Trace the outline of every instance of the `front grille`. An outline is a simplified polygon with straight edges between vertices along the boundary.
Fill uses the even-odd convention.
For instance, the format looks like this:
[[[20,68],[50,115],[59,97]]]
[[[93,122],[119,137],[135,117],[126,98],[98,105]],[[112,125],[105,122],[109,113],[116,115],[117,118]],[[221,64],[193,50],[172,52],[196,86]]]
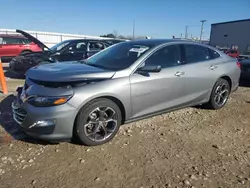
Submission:
[[[23,109],[19,107],[15,106],[14,102],[13,104],[12,102],[12,106],[13,116],[14,120],[19,124],[23,124],[22,123],[25,119],[27,115],[27,112]]]

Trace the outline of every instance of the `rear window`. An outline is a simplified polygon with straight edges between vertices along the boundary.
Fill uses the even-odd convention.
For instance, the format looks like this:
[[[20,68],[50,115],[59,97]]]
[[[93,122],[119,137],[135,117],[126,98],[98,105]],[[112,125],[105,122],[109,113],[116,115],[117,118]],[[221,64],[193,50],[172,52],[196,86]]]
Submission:
[[[209,49],[205,47],[197,45],[189,44],[184,45],[185,48],[186,60],[187,63],[193,63],[209,60],[210,58],[210,56]]]

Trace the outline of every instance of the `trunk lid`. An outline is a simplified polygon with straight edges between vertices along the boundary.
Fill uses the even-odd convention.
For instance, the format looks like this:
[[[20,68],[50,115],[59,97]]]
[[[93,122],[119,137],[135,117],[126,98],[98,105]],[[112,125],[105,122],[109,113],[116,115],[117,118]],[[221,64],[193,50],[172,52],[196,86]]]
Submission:
[[[28,39],[36,44],[44,51],[44,49],[48,49],[50,51],[52,50],[48,47],[46,45],[36,38],[29,34],[24,31],[17,29],[16,32],[19,33],[20,33]]]

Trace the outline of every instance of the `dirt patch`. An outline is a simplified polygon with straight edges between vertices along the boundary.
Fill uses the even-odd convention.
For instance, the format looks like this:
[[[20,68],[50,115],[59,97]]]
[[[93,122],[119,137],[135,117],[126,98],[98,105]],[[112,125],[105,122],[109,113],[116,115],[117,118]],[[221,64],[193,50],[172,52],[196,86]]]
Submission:
[[[27,188],[32,187],[52,188],[57,187],[63,188],[70,187],[115,187],[137,188],[144,187],[209,187],[213,188],[226,187],[250,187],[250,97],[250,88],[240,87],[231,97],[226,106],[222,109],[217,111],[189,108],[169,113],[122,126],[118,134],[110,143],[95,147],[86,147],[68,143],[53,144],[28,142],[24,139],[17,138],[6,144],[0,144],[0,177],[1,187],[23,187]],[[0,133],[12,132],[16,126],[6,114],[5,120],[2,119]],[[10,112],[4,110],[5,114]],[[9,106],[6,100],[5,105]],[[5,127],[14,127],[9,129]]]

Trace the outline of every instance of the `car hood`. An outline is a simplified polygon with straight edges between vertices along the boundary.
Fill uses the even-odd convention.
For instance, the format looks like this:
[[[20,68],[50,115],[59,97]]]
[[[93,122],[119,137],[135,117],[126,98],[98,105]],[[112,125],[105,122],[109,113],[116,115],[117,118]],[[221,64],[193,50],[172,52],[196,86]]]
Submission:
[[[26,77],[36,80],[42,81],[53,82],[63,82],[78,81],[91,80],[108,79],[112,77],[115,73],[115,71],[110,71],[95,67],[75,61],[76,62],[63,62],[55,63],[41,64],[28,70],[26,73]]]
[[[42,49],[44,50],[45,48],[49,50],[50,51],[52,50],[48,47],[46,45],[36,38],[29,34],[24,31],[17,29],[16,32],[19,33],[20,33],[28,39],[36,44]]]

